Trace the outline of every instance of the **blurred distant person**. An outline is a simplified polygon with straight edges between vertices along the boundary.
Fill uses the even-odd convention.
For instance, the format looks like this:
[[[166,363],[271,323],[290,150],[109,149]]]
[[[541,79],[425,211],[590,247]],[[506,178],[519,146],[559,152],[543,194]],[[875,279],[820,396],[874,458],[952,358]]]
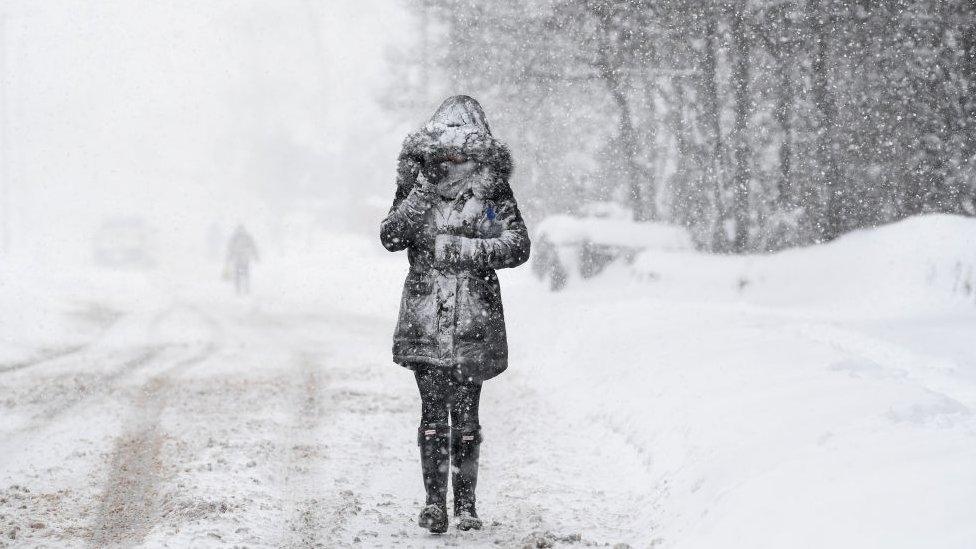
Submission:
[[[250,292],[250,262],[259,260],[258,252],[254,239],[240,223],[230,238],[225,266],[225,278],[233,278],[237,295],[244,295]]]
[[[404,286],[393,347],[394,362],[414,371],[422,403],[418,441],[427,500],[417,522],[434,534],[447,531],[447,488],[450,470],[454,512],[459,530],[481,529],[475,499],[481,431],[478,410],[482,383],[507,369],[508,352],[500,289],[495,269],[519,266],[529,258],[530,239],[508,181],[513,167],[508,148],[492,136],[481,106],[469,96],[454,96],[445,101],[421,130],[407,137],[399,158],[397,188],[393,204],[380,229],[381,242],[389,251],[407,250],[410,267]]]

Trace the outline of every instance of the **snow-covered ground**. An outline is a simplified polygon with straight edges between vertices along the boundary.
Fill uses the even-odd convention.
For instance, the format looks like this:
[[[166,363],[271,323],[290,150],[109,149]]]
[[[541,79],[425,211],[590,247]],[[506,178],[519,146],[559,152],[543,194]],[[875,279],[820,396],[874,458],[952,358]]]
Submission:
[[[830,245],[762,257],[729,257],[652,253],[639,258],[632,269],[621,267],[592,283],[577,283],[561,293],[511,299],[509,309],[518,319],[546,313],[515,332],[516,376],[544,389],[553,400],[563,402],[566,426],[595,422],[626,438],[650,478],[634,507],[654,510],[632,523],[630,541],[642,546],[657,540],[674,547],[971,547],[976,535],[976,371],[976,220],[934,215],[847,236]],[[618,482],[633,485],[637,482],[621,473]]]
[[[411,375],[390,362],[391,335],[406,258],[384,252],[372,238],[324,234],[307,253],[268,258],[256,269],[255,296],[238,300],[217,278],[219,268],[205,263],[173,272],[117,272],[38,264],[26,259],[0,267],[0,546],[441,546],[599,545],[625,543],[638,547],[971,547],[976,535],[976,299],[976,221],[935,215],[850,235],[829,245],[763,257],[708,257],[687,253],[652,253],[551,294],[524,269],[501,273],[512,353],[510,371],[485,385],[482,422],[485,436],[479,494],[486,530],[433,537],[413,524],[423,494],[415,438],[419,402]]]

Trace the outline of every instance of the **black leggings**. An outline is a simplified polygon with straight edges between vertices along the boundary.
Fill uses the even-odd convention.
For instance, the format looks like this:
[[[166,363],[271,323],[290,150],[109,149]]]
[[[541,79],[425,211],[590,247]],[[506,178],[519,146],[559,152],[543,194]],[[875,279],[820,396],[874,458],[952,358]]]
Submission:
[[[450,369],[432,366],[418,366],[414,371],[422,402],[421,421],[424,425],[436,424],[447,425],[449,416],[451,422],[455,427],[468,426],[473,427],[479,424],[478,412],[481,388],[481,382],[458,381]]]

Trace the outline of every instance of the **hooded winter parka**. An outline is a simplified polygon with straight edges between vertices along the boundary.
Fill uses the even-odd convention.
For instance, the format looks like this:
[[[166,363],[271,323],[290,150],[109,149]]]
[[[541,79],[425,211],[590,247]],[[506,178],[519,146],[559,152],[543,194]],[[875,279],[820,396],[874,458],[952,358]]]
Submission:
[[[406,137],[399,157],[396,195],[388,216],[381,222],[380,235],[383,245],[390,251],[408,250],[410,268],[404,286],[393,346],[394,362],[409,368],[424,364],[453,369],[460,379],[478,382],[491,378],[507,369],[508,350],[501,295],[496,269],[518,266],[528,260],[530,249],[528,234],[508,181],[513,167],[508,148],[492,136],[480,104],[468,96],[455,96],[445,101],[421,130]],[[466,176],[456,196],[444,198],[436,189],[437,180],[444,173],[436,168],[449,159],[463,158],[478,163],[472,174]]]

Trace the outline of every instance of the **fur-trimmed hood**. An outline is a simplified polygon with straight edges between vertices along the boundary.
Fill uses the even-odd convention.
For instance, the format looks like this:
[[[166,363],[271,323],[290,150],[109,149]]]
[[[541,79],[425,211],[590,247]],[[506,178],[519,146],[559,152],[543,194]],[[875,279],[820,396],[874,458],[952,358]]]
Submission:
[[[459,155],[478,162],[482,167],[482,178],[485,184],[482,190],[485,196],[493,196],[507,188],[513,165],[508,147],[502,142],[493,137],[480,104],[469,96],[459,95],[446,99],[420,131],[411,133],[405,138],[398,160],[397,184],[407,190],[415,184],[420,168],[425,162],[438,161],[450,156]]]

